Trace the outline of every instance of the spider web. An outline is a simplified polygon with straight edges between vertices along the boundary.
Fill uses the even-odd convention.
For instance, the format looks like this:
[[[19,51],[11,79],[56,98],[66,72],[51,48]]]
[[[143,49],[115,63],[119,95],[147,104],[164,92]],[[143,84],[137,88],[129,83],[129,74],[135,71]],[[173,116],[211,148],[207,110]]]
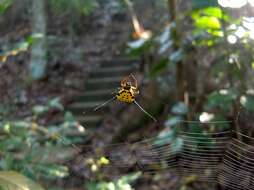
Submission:
[[[192,175],[196,176],[196,180],[213,184],[219,184],[224,187],[235,190],[244,189],[250,190],[254,189],[254,138],[239,132],[231,130],[222,130],[219,132],[186,132],[178,130],[176,137],[182,139],[182,146],[180,150],[172,150],[172,141],[169,136],[164,138],[164,144],[160,144],[156,143],[157,138],[144,138],[144,140],[133,143],[124,142],[115,144],[105,145],[101,148],[96,149],[92,146],[81,146],[71,145],[80,155],[76,160],[76,164],[84,165],[84,159],[91,157],[97,157],[104,156],[110,161],[109,165],[104,166],[104,168],[119,171],[128,173],[131,167],[136,171],[140,171],[144,174],[140,178],[160,174],[167,174],[172,171],[180,178]],[[194,124],[203,129],[209,129],[210,126],[215,125],[218,127],[226,123],[225,121],[201,123],[194,121],[183,121],[177,128],[182,129],[186,124]],[[58,137],[61,142],[65,144],[64,138]],[[71,173],[70,177],[75,176],[75,173]],[[82,169],[87,170],[87,168]]]
[[[253,181],[254,173],[254,146],[252,146],[254,139],[248,136],[238,132],[234,131],[233,131],[237,136],[241,136],[241,138],[246,138],[243,140],[248,142],[248,144],[241,141],[234,137],[231,141],[227,148],[227,149],[223,157],[223,167],[219,173],[218,182],[219,183],[223,184],[224,186],[228,186],[232,189],[254,189],[254,179]]]
[[[213,170],[220,163],[227,144],[226,142],[229,140],[230,131],[227,131],[219,133],[212,133],[202,134],[186,133],[180,132],[177,137],[181,137],[184,141],[183,147],[181,151],[172,151],[171,148],[172,148],[170,143],[162,145],[156,145],[153,141],[156,139],[150,139],[140,142],[129,145],[125,144],[128,148],[127,157],[121,157],[121,151],[123,151],[122,145],[118,145],[114,147],[111,146],[107,147],[108,154],[105,154],[110,161],[112,166],[121,167],[131,167],[134,161],[144,173],[154,173],[158,171],[165,170],[170,168],[174,168],[178,170],[181,174],[195,172],[200,172],[204,169],[209,169]],[[163,165],[162,166],[155,168],[159,165]]]

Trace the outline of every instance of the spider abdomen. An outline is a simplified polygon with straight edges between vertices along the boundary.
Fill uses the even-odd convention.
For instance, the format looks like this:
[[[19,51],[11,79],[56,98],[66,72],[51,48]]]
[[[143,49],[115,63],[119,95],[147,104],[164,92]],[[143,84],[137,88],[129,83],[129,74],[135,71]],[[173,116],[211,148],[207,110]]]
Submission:
[[[123,89],[120,89],[116,96],[118,98],[116,99],[122,102],[129,103],[130,103],[134,102],[135,98],[134,94],[130,91],[132,90],[128,90],[121,88]]]

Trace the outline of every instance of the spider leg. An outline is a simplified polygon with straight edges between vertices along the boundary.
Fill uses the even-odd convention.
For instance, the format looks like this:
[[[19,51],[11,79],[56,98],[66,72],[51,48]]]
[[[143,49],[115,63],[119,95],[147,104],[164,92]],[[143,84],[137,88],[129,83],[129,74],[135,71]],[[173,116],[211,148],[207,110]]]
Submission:
[[[128,77],[126,77],[122,79],[120,83],[122,87],[126,86],[127,80],[128,82]]]
[[[138,88],[132,87],[132,92],[133,90],[134,95],[138,95],[139,94],[139,90],[136,89]]]
[[[134,75],[132,74],[130,74],[130,76],[133,80],[134,84],[133,84],[136,89],[137,87],[137,81]]]
[[[118,88],[118,90],[111,93],[112,95],[116,96],[121,88]]]
[[[93,111],[96,111],[107,104],[115,100],[116,98],[116,96],[113,96],[112,98],[101,104],[96,107],[95,107]]]
[[[143,107],[136,102],[136,100],[134,100],[134,103],[147,115],[156,122],[158,121],[150,114],[146,111],[145,111]]]

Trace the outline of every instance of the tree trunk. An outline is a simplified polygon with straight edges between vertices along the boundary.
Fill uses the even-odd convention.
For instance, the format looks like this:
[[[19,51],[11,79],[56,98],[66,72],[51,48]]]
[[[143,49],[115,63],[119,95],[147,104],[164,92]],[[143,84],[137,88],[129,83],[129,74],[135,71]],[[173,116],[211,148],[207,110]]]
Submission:
[[[34,80],[39,80],[46,76],[46,68],[47,64],[46,57],[46,17],[45,4],[45,0],[33,0],[31,1],[32,5],[32,25],[31,23],[32,28],[33,42],[31,52],[30,69],[29,67],[30,73],[30,77]]]
[[[173,51],[175,51],[179,50],[180,46],[180,36],[178,32],[177,20],[177,16],[176,12],[177,12],[176,4],[176,0],[168,0],[169,16],[170,23],[175,23],[175,27],[173,27],[173,29],[171,33],[171,38],[173,41]],[[184,66],[182,60],[181,60],[176,63],[176,77],[177,95],[178,101],[181,101],[186,103],[189,100],[186,100],[185,93],[185,89],[184,70]]]

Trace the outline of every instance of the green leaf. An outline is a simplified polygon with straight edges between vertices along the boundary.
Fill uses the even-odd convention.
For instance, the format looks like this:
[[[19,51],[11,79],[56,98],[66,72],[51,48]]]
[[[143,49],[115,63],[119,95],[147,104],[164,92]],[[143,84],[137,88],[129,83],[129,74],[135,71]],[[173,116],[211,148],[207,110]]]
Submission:
[[[193,2],[193,8],[201,8],[213,6],[217,6],[218,5],[217,0],[192,0]]]
[[[215,128],[220,131],[225,130],[226,130],[230,129],[231,125],[230,127],[230,123],[224,122],[226,123],[222,123],[214,124]],[[212,121],[227,121],[227,119],[224,115],[216,114]]]
[[[46,164],[42,165],[39,165],[36,167],[39,172],[40,170],[40,174],[41,173],[46,177],[52,179],[61,177],[65,177],[69,175],[68,170],[69,169],[65,166],[54,164]]]
[[[222,18],[223,14],[222,10],[220,9],[222,8],[216,7],[209,7],[207,8],[202,10],[201,13],[202,14],[207,15],[205,16],[210,16],[218,18]]]
[[[67,122],[75,122],[75,118],[73,114],[69,111],[66,111],[64,115],[64,121]]]
[[[0,171],[0,187],[4,190],[43,190],[43,188],[38,184],[34,182],[28,178],[14,171]]]
[[[235,101],[237,97],[237,93],[235,91],[227,89],[223,89],[221,90],[212,92],[209,96],[208,95],[206,106],[205,104],[205,109],[208,110],[217,107],[221,108],[224,112],[228,112],[232,106],[234,101]]]
[[[175,136],[174,130],[171,130],[168,129],[164,130],[161,132],[159,134],[156,138],[154,142],[155,145],[164,145],[168,143],[171,143],[173,140]]]
[[[13,136],[16,135],[20,135],[20,132],[16,132],[11,134],[13,135],[1,143],[0,144],[0,150],[4,151],[5,150],[23,150],[24,152],[25,145],[24,141],[21,137],[17,136]],[[25,136],[25,133],[22,132],[21,136]]]
[[[187,114],[188,110],[188,107],[182,102],[180,102],[175,105],[173,107],[171,111],[172,113],[176,114],[183,115]]]
[[[101,181],[97,183],[93,182],[87,184],[87,189],[90,190],[133,190],[130,184],[131,183],[136,180],[141,176],[141,172],[138,172],[136,173],[124,176],[115,181],[105,182],[107,181]]]
[[[50,0],[51,5],[55,10],[55,12],[59,14],[63,14],[63,12],[68,12],[72,11],[76,14],[87,15],[91,14],[95,7],[98,5],[96,1],[92,0],[71,0],[73,1],[67,0]]]
[[[118,184],[128,184],[133,182],[138,179],[141,175],[141,172],[136,172],[138,173],[134,173],[132,174],[126,175],[122,177],[118,180]]]
[[[169,56],[169,60],[174,63],[176,63],[182,60],[184,55],[182,49],[180,49],[174,52]]]
[[[163,59],[161,60],[157,63],[153,65],[150,71],[150,75],[153,76],[155,76],[159,72],[166,68],[169,62],[170,61],[166,58],[167,59]]]
[[[221,28],[221,24],[218,18],[209,16],[203,16],[195,20],[195,23],[196,27],[200,28],[201,29],[219,29]]]
[[[180,122],[181,124],[182,117],[176,116],[172,117],[171,117],[167,120],[166,121],[164,125],[169,128],[173,126],[175,126],[179,124]]]
[[[64,108],[60,101],[60,98],[59,97],[55,97],[57,98],[52,98],[54,99],[50,100],[48,104],[50,108],[55,108],[60,110],[64,110]]]
[[[172,26],[176,24],[174,23],[175,24],[171,23],[170,25],[166,26],[160,35],[155,38],[155,40],[161,44],[161,45],[164,44],[170,40],[170,35]]]
[[[175,153],[178,152],[180,152],[182,149],[184,144],[184,140],[182,138],[178,137],[175,139],[174,140],[170,145],[171,151]]]
[[[15,135],[17,137],[25,136],[27,132],[27,130],[30,126],[30,123],[28,123],[24,121],[14,121],[10,123],[6,123],[4,126],[4,128],[5,132],[10,133],[13,135]]]
[[[13,1],[14,0],[1,0],[0,3],[0,14],[2,14],[12,5]]]
[[[25,128],[29,128],[30,127],[30,123],[25,121],[14,121],[16,122],[12,122],[12,124],[14,127]]]
[[[139,39],[141,40],[132,41],[134,42],[129,42],[128,45],[127,54],[129,54],[131,56],[135,57],[139,56],[138,57],[144,53],[144,52],[148,51],[153,44],[153,41],[150,39],[147,40],[143,39]]]
[[[142,38],[137,40],[136,40],[128,43],[128,47],[131,49],[138,49],[144,46],[147,40]]]
[[[168,41],[162,44],[161,45],[158,51],[159,54],[161,55],[165,53],[172,47],[173,43],[173,41],[171,40]]]
[[[254,96],[252,95],[245,95],[240,97],[240,102],[243,107],[247,110],[253,112],[254,112]]]
[[[12,169],[14,164],[14,160],[12,155],[8,153],[5,153],[5,157],[2,159],[1,160],[0,165],[1,169],[8,170]]]
[[[97,6],[96,1],[92,0],[86,0],[83,5],[83,6],[79,8],[81,13],[83,13],[85,15],[90,15],[96,6]]]
[[[47,106],[37,105],[35,106],[34,106],[32,110],[35,115],[40,115],[47,112],[49,108]]]
[[[221,28],[221,20],[225,20],[226,22],[229,18],[228,15],[224,12],[223,12],[221,8],[217,7],[208,7],[199,10],[193,11],[191,15],[194,22],[194,24],[196,28],[194,31],[198,32],[203,31],[205,31],[213,36],[217,37],[221,37],[223,36],[223,32]]]

